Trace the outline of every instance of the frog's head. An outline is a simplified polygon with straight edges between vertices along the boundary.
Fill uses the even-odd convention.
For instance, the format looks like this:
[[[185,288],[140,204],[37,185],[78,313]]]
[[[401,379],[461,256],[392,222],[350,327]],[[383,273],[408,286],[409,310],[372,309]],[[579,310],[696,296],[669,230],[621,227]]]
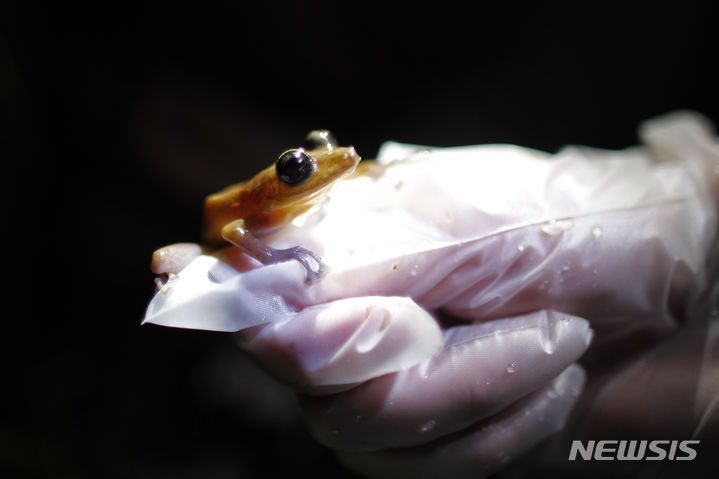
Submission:
[[[307,135],[304,146],[288,150],[282,153],[276,161],[273,171],[268,168],[268,173],[275,176],[273,191],[265,191],[267,205],[270,209],[285,207],[294,203],[302,204],[312,201],[327,191],[337,182],[354,172],[361,158],[353,147],[340,147],[330,132],[326,130],[314,130]]]
[[[243,219],[250,230],[255,233],[272,230],[286,223],[306,211],[323,198],[332,186],[345,177],[354,172],[361,158],[352,147],[339,147],[330,133],[324,129],[309,133],[305,146],[288,150],[281,154],[275,164],[267,168],[248,181],[231,185],[217,193],[208,196],[205,201],[204,214],[204,241],[208,244],[219,244],[222,240],[221,229],[234,220]]]

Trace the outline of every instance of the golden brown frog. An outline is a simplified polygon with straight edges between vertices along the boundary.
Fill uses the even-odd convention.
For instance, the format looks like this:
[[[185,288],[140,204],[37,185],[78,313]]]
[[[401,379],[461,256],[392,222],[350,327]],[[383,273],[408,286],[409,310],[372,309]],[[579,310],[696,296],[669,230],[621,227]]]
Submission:
[[[306,283],[310,284],[324,275],[328,269],[317,254],[299,246],[286,249],[274,249],[258,238],[276,230],[324,199],[330,188],[338,181],[353,173],[361,159],[353,147],[339,147],[331,133],[326,130],[316,130],[307,135],[305,147],[288,150],[281,154],[275,164],[267,168],[248,181],[232,185],[206,198],[204,208],[203,241],[208,247],[217,248],[229,242],[263,264],[273,264],[294,259],[300,262],[307,271]],[[183,243],[164,247],[154,252],[151,267],[153,272],[160,275],[177,273],[202,251],[197,245]],[[309,257],[317,263],[317,271],[310,266]]]

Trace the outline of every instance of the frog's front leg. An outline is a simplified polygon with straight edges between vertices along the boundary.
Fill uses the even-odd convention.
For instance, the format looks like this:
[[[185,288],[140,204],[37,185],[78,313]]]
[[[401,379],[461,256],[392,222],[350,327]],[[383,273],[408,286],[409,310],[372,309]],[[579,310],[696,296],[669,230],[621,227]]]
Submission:
[[[313,252],[298,246],[285,249],[277,249],[271,247],[249,232],[244,219],[238,219],[227,224],[221,229],[221,234],[224,239],[243,250],[247,254],[264,264],[274,264],[294,259],[301,263],[307,272],[306,283],[311,284],[323,277],[329,270],[328,266],[322,262],[321,257]],[[307,258],[312,258],[317,264],[317,271],[313,270]]]

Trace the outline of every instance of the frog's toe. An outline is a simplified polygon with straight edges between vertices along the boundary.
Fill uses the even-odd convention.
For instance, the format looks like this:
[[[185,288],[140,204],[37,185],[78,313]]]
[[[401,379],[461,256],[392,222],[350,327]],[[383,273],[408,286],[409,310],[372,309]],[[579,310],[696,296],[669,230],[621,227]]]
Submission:
[[[313,284],[320,279],[330,272],[331,268],[320,260],[318,260],[318,267],[317,271],[311,270],[308,271],[308,275],[305,282],[309,285]]]
[[[290,248],[291,256],[299,262],[300,262],[307,272],[305,283],[309,285],[313,284],[327,274],[331,269],[324,263],[319,255],[311,251],[301,247]],[[310,258],[317,264],[316,271],[310,263]]]
[[[319,271],[308,270],[307,273],[305,280],[305,284],[310,285],[312,285],[318,281],[324,276],[325,272]]]
[[[312,269],[306,259],[303,263],[307,271],[307,275],[305,281],[306,285],[311,285],[318,281],[327,274],[330,270],[329,266],[322,262],[320,257],[311,252],[312,257],[317,263],[317,270]]]
[[[317,271],[320,276],[324,276],[325,275],[331,271],[331,268],[320,260],[319,262],[318,260],[318,271]]]

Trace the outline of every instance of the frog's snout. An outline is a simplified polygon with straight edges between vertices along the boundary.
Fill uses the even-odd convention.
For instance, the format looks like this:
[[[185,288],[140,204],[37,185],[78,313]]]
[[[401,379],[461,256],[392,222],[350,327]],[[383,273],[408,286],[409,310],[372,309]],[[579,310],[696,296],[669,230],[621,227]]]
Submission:
[[[329,183],[337,180],[353,172],[359,163],[361,158],[353,146],[339,147],[332,150],[315,150],[311,152],[316,162],[316,169],[317,173],[315,176],[317,183],[325,185]]]
[[[348,148],[347,146],[347,151],[344,155],[344,157],[352,161],[355,165],[358,164],[361,159],[361,158],[354,147],[355,146],[349,146]]]

